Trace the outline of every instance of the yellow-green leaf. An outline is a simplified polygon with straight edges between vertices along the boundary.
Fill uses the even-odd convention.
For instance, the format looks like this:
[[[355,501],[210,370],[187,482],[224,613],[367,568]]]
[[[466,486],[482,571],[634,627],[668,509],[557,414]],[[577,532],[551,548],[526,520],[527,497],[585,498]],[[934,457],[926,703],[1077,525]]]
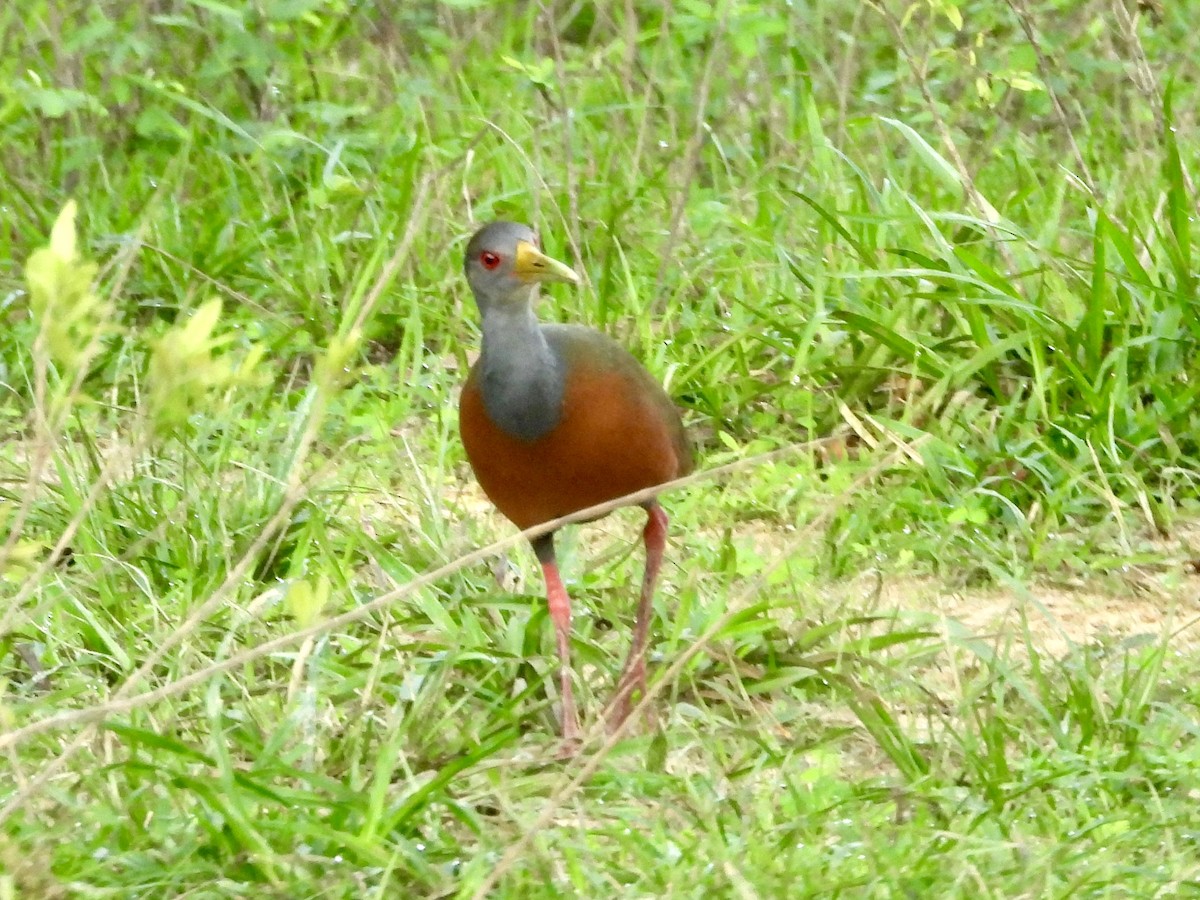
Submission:
[[[289,585],[286,597],[286,602],[291,613],[301,628],[306,628],[315,623],[325,607],[331,592],[331,583],[328,576],[320,575],[313,584],[305,579],[298,579]]]
[[[77,249],[75,222],[77,211],[76,201],[70,199],[64,207],[52,227],[50,241],[50,249],[65,262],[72,262],[76,259]]]

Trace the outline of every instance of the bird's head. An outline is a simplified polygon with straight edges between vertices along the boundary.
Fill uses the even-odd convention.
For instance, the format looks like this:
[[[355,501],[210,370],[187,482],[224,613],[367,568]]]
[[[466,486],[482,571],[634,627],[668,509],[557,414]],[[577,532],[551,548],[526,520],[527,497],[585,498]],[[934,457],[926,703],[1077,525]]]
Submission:
[[[546,255],[539,249],[537,236],[527,225],[498,220],[485,226],[470,239],[465,255],[464,270],[481,310],[485,312],[490,308],[528,304],[537,284],[548,282],[579,283],[579,277],[570,267]]]

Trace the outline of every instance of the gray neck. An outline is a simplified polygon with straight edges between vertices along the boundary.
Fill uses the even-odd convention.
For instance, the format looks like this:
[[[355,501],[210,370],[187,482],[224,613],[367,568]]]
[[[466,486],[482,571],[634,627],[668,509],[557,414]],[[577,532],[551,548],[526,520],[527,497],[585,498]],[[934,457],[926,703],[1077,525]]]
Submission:
[[[520,304],[515,307],[499,305],[487,309],[482,316],[483,341],[480,360],[481,390],[485,410],[496,425],[511,436],[527,441],[537,440],[551,430],[560,420],[564,386],[560,361],[548,343],[530,305]]]

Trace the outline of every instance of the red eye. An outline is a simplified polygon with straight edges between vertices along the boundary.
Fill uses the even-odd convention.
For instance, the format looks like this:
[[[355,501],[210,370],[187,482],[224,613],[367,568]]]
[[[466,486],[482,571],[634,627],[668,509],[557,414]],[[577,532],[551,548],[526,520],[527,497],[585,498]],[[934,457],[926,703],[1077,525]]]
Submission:
[[[490,251],[485,251],[480,254],[480,261],[486,269],[492,270],[498,267],[501,261],[500,256]]]

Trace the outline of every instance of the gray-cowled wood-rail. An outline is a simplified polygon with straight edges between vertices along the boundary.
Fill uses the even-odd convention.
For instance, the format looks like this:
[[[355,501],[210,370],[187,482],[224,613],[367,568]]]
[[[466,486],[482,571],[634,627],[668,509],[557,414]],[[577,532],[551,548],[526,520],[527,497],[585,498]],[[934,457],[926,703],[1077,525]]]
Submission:
[[[482,348],[462,390],[459,409],[460,431],[467,458],[484,492],[501,512],[521,530],[675,479],[692,470],[692,454],[678,410],[653,376],[624,348],[601,332],[579,325],[539,323],[534,308],[540,283],[580,281],[573,269],[543,253],[529,226],[497,221],[477,231],[466,248],[464,270],[482,316]],[[657,499],[641,502],[648,516],[643,533],[646,561],[629,656],[618,684],[609,725],[619,724],[628,715],[634,690],[645,690],[645,658],[655,584],[664,554],[668,520]],[[575,743],[580,735],[570,673],[570,600],[556,565],[553,532],[531,542],[544,574],[548,607],[555,630],[560,664],[563,739]]]

